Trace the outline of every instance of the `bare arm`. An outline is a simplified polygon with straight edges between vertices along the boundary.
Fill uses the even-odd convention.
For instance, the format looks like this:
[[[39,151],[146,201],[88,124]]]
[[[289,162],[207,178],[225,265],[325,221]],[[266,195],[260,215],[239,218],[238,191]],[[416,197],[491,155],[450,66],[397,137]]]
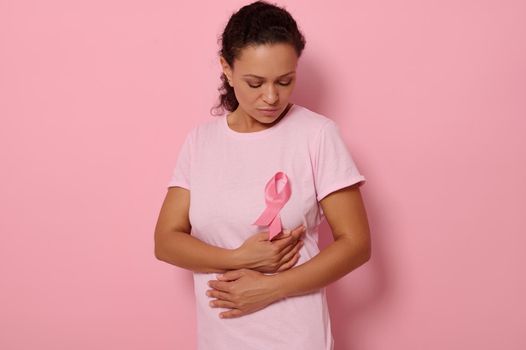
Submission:
[[[191,225],[189,219],[190,191],[180,187],[170,187],[163,203],[155,229],[155,256],[160,260],[195,272],[214,273],[223,273],[229,270],[235,270],[243,268],[253,269],[260,272],[279,272],[291,268],[299,258],[299,251],[302,242],[300,238],[303,233],[299,227],[294,229],[287,235],[283,232],[276,236],[272,242],[268,241],[268,232],[261,232],[251,236],[240,246],[234,249],[228,249],[208,244],[191,235]]]
[[[334,192],[322,199],[320,203],[334,236],[334,241],[317,255],[308,261],[291,269],[272,276],[275,280],[275,285],[281,298],[307,293],[322,288],[347,274],[369,260],[371,253],[370,232],[366,213],[359,188],[355,185]]]
[[[206,243],[190,235],[191,227],[188,214],[190,203],[190,194],[189,190],[179,187],[170,187],[163,202],[155,229],[154,239],[155,243],[155,255],[157,259],[196,272],[213,272],[222,273],[227,270],[241,268],[244,266],[240,260],[236,258],[234,250],[214,246]]]

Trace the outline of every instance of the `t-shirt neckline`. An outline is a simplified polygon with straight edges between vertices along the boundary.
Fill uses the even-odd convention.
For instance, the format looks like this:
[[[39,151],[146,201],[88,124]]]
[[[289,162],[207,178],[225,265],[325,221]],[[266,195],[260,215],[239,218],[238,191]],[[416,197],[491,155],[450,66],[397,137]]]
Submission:
[[[233,137],[241,139],[248,139],[259,138],[268,135],[278,129],[279,126],[283,124],[284,120],[288,118],[295,108],[296,104],[292,103],[287,113],[278,123],[273,126],[259,131],[251,132],[247,132],[245,133],[236,131],[230,128],[228,124],[227,116],[228,112],[223,115],[221,119],[222,119],[223,128],[227,134]]]

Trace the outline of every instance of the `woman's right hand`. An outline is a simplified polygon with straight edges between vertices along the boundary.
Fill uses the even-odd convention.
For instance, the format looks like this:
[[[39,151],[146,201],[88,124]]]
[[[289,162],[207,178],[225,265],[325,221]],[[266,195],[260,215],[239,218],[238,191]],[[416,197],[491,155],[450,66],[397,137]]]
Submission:
[[[281,232],[270,241],[268,240],[269,232],[267,231],[257,233],[251,236],[239,247],[235,251],[238,258],[244,262],[245,267],[254,270],[264,273],[272,273],[284,271],[294,266],[299,258],[299,251],[303,244],[302,236],[305,231],[303,224],[292,230],[284,230]]]

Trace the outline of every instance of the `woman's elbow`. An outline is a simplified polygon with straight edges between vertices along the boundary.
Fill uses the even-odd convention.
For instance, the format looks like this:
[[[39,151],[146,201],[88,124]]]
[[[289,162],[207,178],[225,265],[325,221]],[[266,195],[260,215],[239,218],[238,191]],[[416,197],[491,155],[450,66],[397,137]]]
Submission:
[[[363,264],[370,260],[372,251],[371,242],[369,235],[364,235],[364,239],[355,240],[353,243],[355,254],[359,256],[362,263]]]

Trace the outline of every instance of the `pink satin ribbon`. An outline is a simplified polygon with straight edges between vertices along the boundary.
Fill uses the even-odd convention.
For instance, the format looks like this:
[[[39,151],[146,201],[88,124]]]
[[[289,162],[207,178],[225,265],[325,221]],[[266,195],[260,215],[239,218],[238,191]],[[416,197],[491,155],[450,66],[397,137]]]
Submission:
[[[253,224],[254,225],[269,226],[269,240],[271,240],[282,231],[282,225],[280,215],[279,213],[291,196],[291,187],[288,178],[284,172],[279,171],[268,181],[265,187],[265,199],[266,207],[260,216]],[[278,194],[277,188],[277,181],[281,179],[285,180],[284,186]]]

